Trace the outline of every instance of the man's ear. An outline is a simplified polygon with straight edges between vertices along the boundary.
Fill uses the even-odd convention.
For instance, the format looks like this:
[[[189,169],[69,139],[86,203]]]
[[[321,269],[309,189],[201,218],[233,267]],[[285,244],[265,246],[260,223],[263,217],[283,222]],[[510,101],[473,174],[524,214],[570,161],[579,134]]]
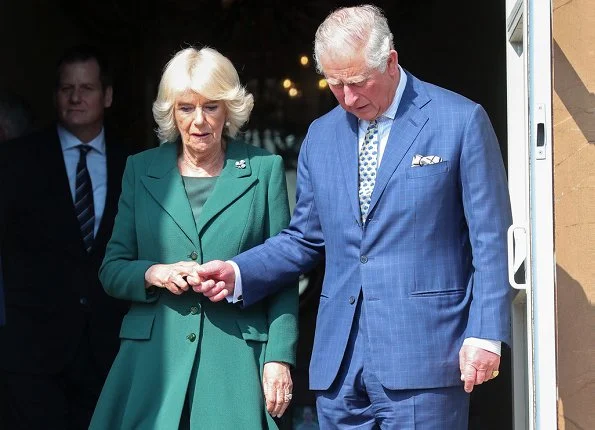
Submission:
[[[398,69],[398,55],[397,51],[393,49],[393,50],[390,51],[388,60],[387,65],[388,70],[389,68],[389,73],[394,76],[397,73]]]
[[[113,97],[113,87],[111,86],[107,86],[104,93],[104,108],[108,108],[112,105]]]

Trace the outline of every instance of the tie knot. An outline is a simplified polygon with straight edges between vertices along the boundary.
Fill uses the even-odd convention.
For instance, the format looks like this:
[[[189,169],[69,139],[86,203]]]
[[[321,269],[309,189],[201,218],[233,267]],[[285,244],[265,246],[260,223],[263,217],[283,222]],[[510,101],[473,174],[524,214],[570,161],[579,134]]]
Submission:
[[[78,145],[79,150],[81,155],[85,155],[93,148],[89,145],[85,144],[82,144]]]

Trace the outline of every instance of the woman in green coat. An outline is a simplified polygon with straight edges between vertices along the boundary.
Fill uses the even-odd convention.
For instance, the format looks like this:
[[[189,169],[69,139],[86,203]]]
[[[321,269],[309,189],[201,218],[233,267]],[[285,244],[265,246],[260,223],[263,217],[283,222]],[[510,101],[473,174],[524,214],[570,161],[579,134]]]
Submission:
[[[288,225],[289,213],[283,164],[280,157],[232,138],[247,120],[254,101],[240,84],[237,72],[229,60],[214,50],[188,48],[175,55],[165,68],[153,110],[160,138],[167,143],[129,158],[124,175],[122,193],[114,229],[100,273],[100,279],[109,295],[133,302],[120,330],[121,347],[102,392],[91,423],[90,429],[255,429],[277,428],[272,418],[283,414],[291,397],[292,384],[289,367],[294,365],[297,336],[297,286],[290,285],[268,301],[243,309],[236,304],[242,297],[228,297],[227,301],[216,303],[189,288],[186,277],[195,277],[199,263],[215,259],[227,259],[264,241]]]

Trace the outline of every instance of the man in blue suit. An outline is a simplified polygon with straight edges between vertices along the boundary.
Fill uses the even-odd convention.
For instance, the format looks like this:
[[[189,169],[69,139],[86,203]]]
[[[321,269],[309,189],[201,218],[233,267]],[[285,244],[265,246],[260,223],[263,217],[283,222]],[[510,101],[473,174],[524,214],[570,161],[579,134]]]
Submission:
[[[457,94],[419,80],[400,67],[388,24],[381,11],[372,5],[340,9],[330,14],[316,31],[315,59],[340,105],[311,124],[300,153],[297,186],[297,202],[290,227],[264,244],[234,258],[232,262],[210,262],[191,280],[196,290],[215,300],[241,301],[247,307],[316,265],[325,255],[326,263],[310,369],[310,388],[316,391],[320,428],[397,429],[467,429],[468,393],[476,386],[498,375],[501,342],[509,340],[510,289],[507,281],[506,234],[511,218],[505,172],[497,140],[485,111],[477,104]]]

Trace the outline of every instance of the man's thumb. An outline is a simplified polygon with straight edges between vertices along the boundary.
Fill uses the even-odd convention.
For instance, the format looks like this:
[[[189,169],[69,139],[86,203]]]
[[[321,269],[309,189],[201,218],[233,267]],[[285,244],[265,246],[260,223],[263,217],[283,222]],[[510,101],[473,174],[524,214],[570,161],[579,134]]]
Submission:
[[[203,264],[198,268],[198,274],[203,276],[208,275],[212,275],[217,273],[221,270],[222,264],[223,262],[218,260],[214,260]]]

